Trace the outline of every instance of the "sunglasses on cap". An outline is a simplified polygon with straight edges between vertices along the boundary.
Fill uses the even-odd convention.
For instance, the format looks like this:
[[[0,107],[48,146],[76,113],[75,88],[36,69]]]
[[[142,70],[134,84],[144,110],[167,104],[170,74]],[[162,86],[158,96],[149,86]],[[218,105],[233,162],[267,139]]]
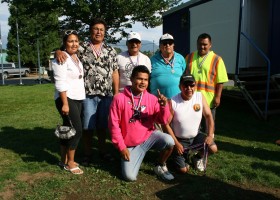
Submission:
[[[75,30],[66,30],[64,34],[67,35],[74,34],[78,35],[77,31]]]
[[[174,41],[170,40],[165,40],[161,41],[161,45],[162,43],[165,47],[168,43],[170,45],[174,44]]]

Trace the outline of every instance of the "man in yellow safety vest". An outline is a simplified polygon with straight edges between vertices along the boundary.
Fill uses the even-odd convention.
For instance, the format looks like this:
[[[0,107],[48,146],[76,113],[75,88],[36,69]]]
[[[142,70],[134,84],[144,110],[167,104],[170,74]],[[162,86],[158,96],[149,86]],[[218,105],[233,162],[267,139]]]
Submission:
[[[204,95],[209,106],[210,106],[213,118],[215,120],[216,109],[220,104],[220,100],[224,83],[228,81],[228,78],[226,68],[222,58],[210,50],[212,46],[211,40],[211,36],[206,33],[202,33],[204,34],[199,35],[197,41],[197,51],[191,53],[186,56],[186,73],[189,73],[193,75],[196,81],[197,91],[199,91]]]

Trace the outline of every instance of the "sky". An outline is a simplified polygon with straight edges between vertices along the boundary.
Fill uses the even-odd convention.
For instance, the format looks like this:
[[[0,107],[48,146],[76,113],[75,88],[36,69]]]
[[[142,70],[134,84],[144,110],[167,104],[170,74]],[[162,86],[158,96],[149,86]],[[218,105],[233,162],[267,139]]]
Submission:
[[[138,23],[134,24],[132,29],[131,30],[129,29],[127,30],[134,31],[140,33],[142,40],[147,40],[153,42],[154,40],[155,44],[158,44],[159,38],[161,37],[162,33],[162,26],[159,26],[155,28],[151,28],[147,29],[148,28],[143,27],[141,23]],[[8,24],[8,19],[10,15],[8,8],[8,4],[6,3],[0,3],[0,20],[1,32],[3,48],[4,49],[6,48],[8,32],[9,32],[10,27]],[[186,0],[182,1],[184,2],[188,1]]]

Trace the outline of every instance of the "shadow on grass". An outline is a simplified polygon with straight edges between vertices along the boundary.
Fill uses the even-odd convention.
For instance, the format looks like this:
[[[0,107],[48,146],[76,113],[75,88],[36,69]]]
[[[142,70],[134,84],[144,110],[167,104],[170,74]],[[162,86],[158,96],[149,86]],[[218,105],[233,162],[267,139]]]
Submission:
[[[54,130],[39,128],[41,127],[37,127],[31,130],[26,129],[20,130],[22,129],[16,129],[13,127],[3,127],[0,134],[1,136],[0,145],[2,148],[9,149],[16,153],[21,157],[24,162],[35,162],[33,161],[42,162],[46,162],[52,164],[57,163],[57,158],[53,155],[59,151],[59,146],[58,142],[53,133]]]
[[[13,127],[2,127],[0,134],[0,147],[4,149],[10,150],[14,152],[19,155],[23,162],[45,162],[51,165],[56,165],[60,158],[60,150],[59,141],[54,135],[54,129],[47,129],[36,127],[32,130],[26,129],[16,129]],[[96,169],[107,171],[113,176],[120,178],[120,168],[119,157],[116,151],[111,144],[107,143],[110,152],[112,152],[117,160],[109,162],[100,160],[97,148],[97,140],[95,137],[93,140],[93,149],[92,164],[88,167],[93,167]],[[83,149],[82,138],[77,149],[75,157],[76,161],[81,162],[83,155]]]
[[[280,122],[280,115],[273,115],[268,118],[268,120],[259,119],[254,113],[247,102],[242,101],[242,103],[237,100],[226,97],[222,98],[221,106],[217,109],[216,124],[216,131],[215,131],[217,135],[225,136],[242,140],[273,143],[280,138],[280,130],[279,126]]]
[[[235,154],[245,155],[249,157],[253,157],[258,158],[262,160],[280,161],[279,151],[270,151],[262,148],[254,147],[243,146],[227,142],[219,141],[217,142],[219,149],[220,149],[224,151],[231,152]]]
[[[178,183],[175,185],[166,189],[156,192],[156,196],[162,200],[177,199],[188,199],[193,200],[212,199],[220,200],[225,199],[232,200],[244,200],[244,199],[248,200],[252,199],[265,200],[270,200],[279,199],[274,196],[263,192],[259,192],[248,189],[244,189],[210,178],[206,176],[199,176],[187,174],[177,177]]]

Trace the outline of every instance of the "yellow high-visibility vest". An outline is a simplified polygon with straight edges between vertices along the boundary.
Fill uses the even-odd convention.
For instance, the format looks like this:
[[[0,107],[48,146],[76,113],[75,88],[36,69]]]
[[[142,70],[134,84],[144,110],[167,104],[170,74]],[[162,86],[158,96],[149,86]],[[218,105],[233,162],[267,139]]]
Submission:
[[[197,51],[194,52],[186,56],[186,72],[192,74],[194,77],[196,81],[197,91],[201,91],[205,97],[209,106],[212,108],[213,106],[213,101],[215,96],[215,92],[216,84],[219,83],[223,83],[228,81],[228,78],[225,66],[223,61],[221,57],[217,55],[212,51],[209,52],[205,60],[199,56]],[[200,64],[202,64],[201,67],[200,66],[199,68]]]

